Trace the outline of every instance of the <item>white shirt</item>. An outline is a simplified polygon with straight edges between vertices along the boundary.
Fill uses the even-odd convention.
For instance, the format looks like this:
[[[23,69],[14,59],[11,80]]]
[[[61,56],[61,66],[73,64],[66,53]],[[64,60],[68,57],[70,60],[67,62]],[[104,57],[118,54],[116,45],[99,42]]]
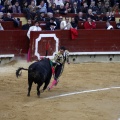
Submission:
[[[111,25],[110,24],[107,28],[107,30],[113,29],[113,26]]]
[[[33,31],[41,31],[43,30],[39,27],[33,26],[31,26],[28,31],[27,34],[27,35],[30,40],[30,32]]]
[[[70,21],[68,24],[66,21],[62,21],[60,24],[60,29],[69,30],[70,30],[71,26]]]
[[[34,0],[35,4],[36,7],[37,3],[36,0]]]
[[[0,22],[0,30],[4,30],[4,29],[1,24]]]
[[[59,5],[63,4],[63,0],[54,0],[54,3],[57,5]]]
[[[67,26],[66,25],[67,25],[66,21],[63,21],[61,22],[61,25],[63,25],[65,28],[63,28],[67,30]],[[66,26],[66,27],[65,26]]]

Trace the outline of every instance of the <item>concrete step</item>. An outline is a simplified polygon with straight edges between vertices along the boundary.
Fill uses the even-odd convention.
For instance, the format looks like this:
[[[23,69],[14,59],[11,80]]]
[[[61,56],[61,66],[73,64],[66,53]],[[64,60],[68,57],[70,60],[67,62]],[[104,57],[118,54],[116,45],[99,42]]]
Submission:
[[[14,54],[0,54],[0,65],[2,65],[8,63],[12,61],[14,57]]]
[[[70,52],[69,57],[71,63],[75,63],[90,62],[120,62],[120,52],[119,51],[117,52],[72,52],[74,53]]]

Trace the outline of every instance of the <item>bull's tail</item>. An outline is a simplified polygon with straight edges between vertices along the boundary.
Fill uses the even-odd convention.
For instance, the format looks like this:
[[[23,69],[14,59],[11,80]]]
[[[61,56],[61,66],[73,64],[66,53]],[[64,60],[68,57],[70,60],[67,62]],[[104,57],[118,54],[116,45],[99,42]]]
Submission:
[[[19,78],[17,77],[21,76],[21,72],[19,71],[24,70],[29,70],[22,67],[19,67],[16,71],[16,77]]]

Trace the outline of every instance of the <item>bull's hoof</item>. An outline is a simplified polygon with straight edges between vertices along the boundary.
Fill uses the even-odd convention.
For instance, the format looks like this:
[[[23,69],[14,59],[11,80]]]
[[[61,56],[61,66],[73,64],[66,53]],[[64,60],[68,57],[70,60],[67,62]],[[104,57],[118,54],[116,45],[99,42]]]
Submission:
[[[40,92],[37,92],[38,98],[40,96]]]
[[[39,98],[40,98],[40,95],[36,96]]]
[[[30,97],[30,93],[28,92],[27,96]]]
[[[27,94],[28,97],[30,97],[30,94]]]

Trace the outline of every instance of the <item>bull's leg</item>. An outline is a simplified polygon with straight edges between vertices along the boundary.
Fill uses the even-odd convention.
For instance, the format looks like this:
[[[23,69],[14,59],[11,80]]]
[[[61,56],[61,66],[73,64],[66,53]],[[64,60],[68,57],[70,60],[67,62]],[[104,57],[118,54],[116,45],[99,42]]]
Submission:
[[[37,95],[40,96],[40,85],[41,87],[43,83],[39,83],[37,86]]]
[[[43,92],[45,90],[50,82],[50,80],[48,78],[45,82],[45,84],[43,88]]]
[[[30,96],[30,93],[33,81],[28,81],[28,85],[29,87],[28,88],[28,92],[27,96]]]

